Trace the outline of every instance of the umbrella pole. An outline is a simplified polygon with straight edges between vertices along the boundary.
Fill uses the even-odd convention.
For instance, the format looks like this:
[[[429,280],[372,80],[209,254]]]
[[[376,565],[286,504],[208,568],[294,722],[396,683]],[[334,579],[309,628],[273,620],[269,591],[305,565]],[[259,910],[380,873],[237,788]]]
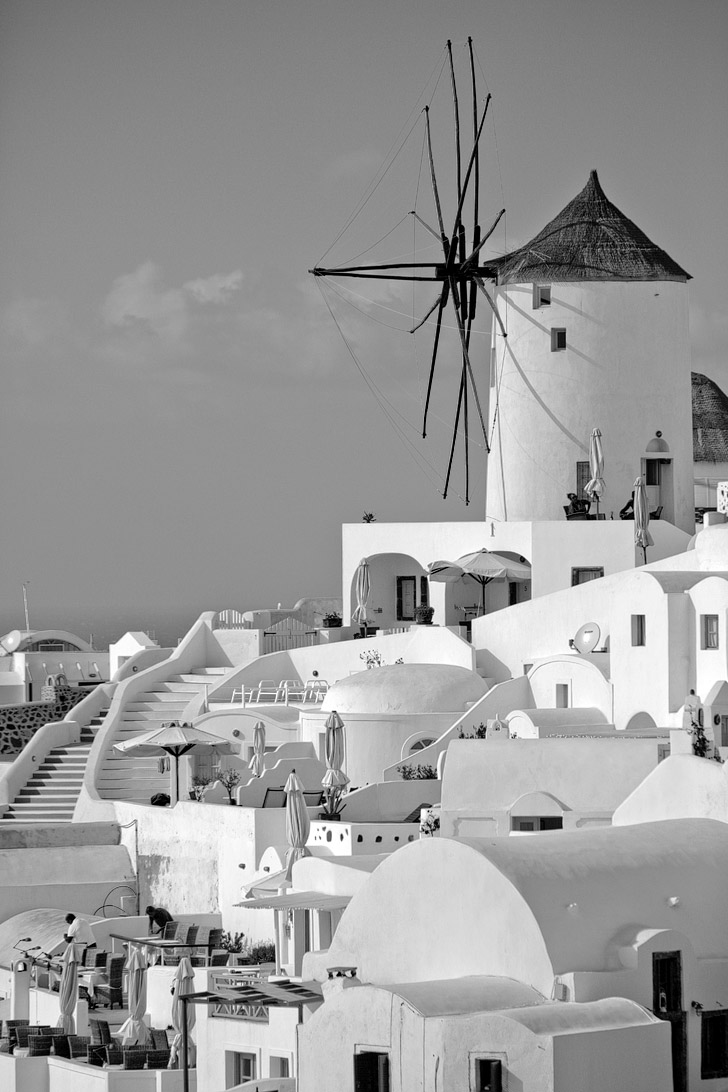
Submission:
[[[182,1050],[183,1072],[183,1092],[189,1092],[189,1067],[188,1044],[188,1027],[187,1023],[188,1015],[188,1005],[189,1003],[183,994],[180,998],[182,1005]]]

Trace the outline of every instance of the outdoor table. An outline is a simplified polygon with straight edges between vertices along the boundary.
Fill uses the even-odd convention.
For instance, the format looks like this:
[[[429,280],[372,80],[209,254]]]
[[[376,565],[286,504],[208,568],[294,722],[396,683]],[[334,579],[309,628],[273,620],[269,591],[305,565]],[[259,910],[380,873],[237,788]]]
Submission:
[[[152,949],[154,953],[160,956],[164,950],[185,949],[191,952],[198,948],[207,948],[208,963],[212,954],[213,943],[194,942],[190,943],[176,940],[166,940],[155,936],[135,937],[123,936],[119,934],[109,933],[109,938],[137,947],[145,947]]]

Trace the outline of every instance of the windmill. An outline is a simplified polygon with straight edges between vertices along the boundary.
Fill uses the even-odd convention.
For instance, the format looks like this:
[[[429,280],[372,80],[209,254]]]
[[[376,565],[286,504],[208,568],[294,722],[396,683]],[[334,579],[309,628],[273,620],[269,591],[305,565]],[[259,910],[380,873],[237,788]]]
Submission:
[[[469,438],[470,396],[474,403],[487,454],[490,449],[485,419],[471,360],[470,341],[479,293],[483,295],[494,314],[504,338],[506,331],[485,281],[494,281],[497,275],[497,264],[482,262],[481,252],[498,225],[505,211],[501,210],[484,233],[480,223],[479,198],[480,177],[479,146],[491,98],[489,93],[479,116],[475,67],[472,38],[468,38],[472,109],[472,144],[464,173],[461,148],[460,107],[451,40],[447,44],[455,126],[456,212],[447,230],[438,186],[432,145],[429,105],[424,108],[427,154],[432,192],[437,220],[437,226],[429,225],[415,210],[410,215],[435,238],[442,249],[442,260],[435,262],[397,262],[366,265],[347,265],[327,268],[316,267],[308,271],[316,277],[342,277],[434,282],[439,286],[435,300],[422,318],[409,330],[413,335],[436,312],[436,316],[421,436],[426,437],[432,390],[444,318],[450,307],[454,313],[462,360],[458,395],[443,496],[447,497],[461,420],[464,434],[465,502],[469,504]],[[472,226],[469,233],[464,220],[466,203],[472,193]]]

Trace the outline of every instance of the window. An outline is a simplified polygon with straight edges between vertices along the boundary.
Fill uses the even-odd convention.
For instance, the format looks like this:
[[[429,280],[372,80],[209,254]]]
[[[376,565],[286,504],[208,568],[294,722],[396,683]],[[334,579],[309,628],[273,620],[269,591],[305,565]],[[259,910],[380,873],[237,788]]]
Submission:
[[[397,598],[396,609],[396,614],[397,620],[414,620],[415,609],[416,605],[416,577],[413,576],[409,577],[396,577],[396,594]]]
[[[270,1077],[276,1077],[287,1078],[290,1074],[290,1066],[289,1057],[270,1055]]]
[[[645,484],[648,486],[659,486],[661,477],[660,470],[660,461],[656,459],[645,459]]]
[[[724,715],[719,715],[718,720],[718,730],[716,742],[719,747],[728,747],[728,716]]]
[[[563,829],[563,821],[562,817],[517,817],[511,819],[511,831],[532,832]]]
[[[577,499],[584,500],[591,499],[586,496],[585,487],[591,478],[590,465],[588,460],[581,460],[576,462],[576,489]]]
[[[502,1092],[502,1062],[497,1059],[480,1058],[475,1060],[475,1077],[474,1092]]]
[[[570,707],[569,683],[555,683],[555,708],[560,709],[565,709]]]
[[[701,616],[701,648],[714,650],[719,648],[719,624],[718,615],[708,614]]]
[[[594,567],[572,567],[572,571],[571,585],[576,586],[604,576],[604,567],[592,566]]]
[[[567,346],[566,341],[566,328],[551,328],[551,352],[565,350]]]
[[[256,1080],[256,1055],[251,1053],[226,1052],[226,1059],[229,1065],[226,1065],[227,1075],[226,1086],[231,1087],[252,1080]]]
[[[551,286],[537,285],[533,285],[533,308],[537,309],[551,304]]]
[[[722,1078],[728,1076],[728,1013],[724,1009],[715,1011],[703,1011],[701,1022],[701,1079],[707,1079]]]
[[[390,1088],[389,1069],[389,1055],[382,1052],[364,1051],[354,1055],[354,1092],[389,1092]]]
[[[646,644],[645,635],[645,615],[631,615],[631,642],[633,647],[643,646]]]
[[[420,576],[420,601],[419,605],[425,607],[429,606],[429,582],[427,576]]]

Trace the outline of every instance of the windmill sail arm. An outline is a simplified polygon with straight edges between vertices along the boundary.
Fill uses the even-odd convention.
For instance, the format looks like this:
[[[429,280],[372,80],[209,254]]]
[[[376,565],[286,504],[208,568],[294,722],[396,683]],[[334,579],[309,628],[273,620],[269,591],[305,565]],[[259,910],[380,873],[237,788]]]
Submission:
[[[440,293],[430,308],[423,317],[409,332],[414,333],[423,326],[441,302],[442,298],[442,293]]]
[[[502,319],[497,309],[494,301],[484,284],[481,278],[476,277],[475,280],[479,288],[486,298],[499,325],[503,337],[507,339],[507,332]]]

